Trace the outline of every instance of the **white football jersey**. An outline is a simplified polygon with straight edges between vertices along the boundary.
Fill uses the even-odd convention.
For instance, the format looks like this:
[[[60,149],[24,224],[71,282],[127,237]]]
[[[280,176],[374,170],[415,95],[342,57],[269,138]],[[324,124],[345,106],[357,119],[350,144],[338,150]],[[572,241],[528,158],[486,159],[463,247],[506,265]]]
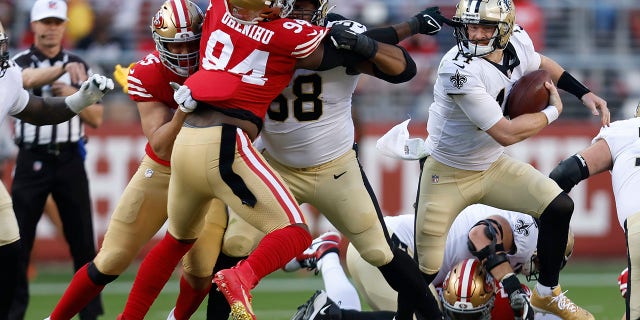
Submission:
[[[640,203],[637,199],[638,189],[640,185],[640,118],[631,118],[631,119],[616,121],[611,123],[609,127],[602,127],[598,135],[593,139],[592,144],[601,139],[606,141],[609,147],[613,161],[613,168],[611,171],[613,189],[620,226],[624,229],[624,222],[630,215],[640,212]]]
[[[0,123],[3,123],[7,115],[15,115],[23,111],[29,100],[29,93],[22,86],[22,80],[21,69],[15,65],[14,61],[9,61],[10,66],[5,73],[0,79]]]
[[[516,250],[513,255],[508,254],[509,263],[516,273],[520,272],[523,264],[529,261],[536,248],[538,235],[538,225],[531,216],[522,213],[504,210],[480,204],[475,204],[466,208],[456,217],[447,235],[443,263],[440,270],[432,283],[436,286],[440,286],[449,271],[460,261],[474,257],[468,249],[468,232],[477,222],[493,215],[499,215],[505,218],[510,223],[513,234]],[[394,234],[402,243],[412,250],[414,246],[414,215],[385,216],[385,221],[390,233]]]
[[[531,40],[526,32],[516,24],[508,46],[504,51],[512,56],[509,64],[514,68],[501,70],[493,63],[481,57],[466,58],[459,54],[457,46],[448,51],[440,62],[437,79],[434,88],[434,102],[430,105],[427,126],[428,136],[426,142],[429,153],[438,161],[449,166],[466,170],[486,170],[504,152],[504,148],[485,132],[499,121],[503,116],[504,102],[513,84],[526,73],[539,69],[541,60],[540,55],[536,53]],[[451,95],[472,95],[476,103],[468,105],[458,105]]]
[[[261,133],[264,146],[271,156],[281,163],[291,167],[300,168],[310,167],[325,163],[337,158],[352,148],[354,141],[354,126],[351,113],[351,107],[352,97],[360,75],[347,75],[345,67],[338,67],[325,71],[297,70],[287,88],[272,103],[265,118],[264,128]],[[364,26],[356,22],[349,21],[351,29],[359,33],[366,31]],[[330,21],[330,25],[337,21]]]

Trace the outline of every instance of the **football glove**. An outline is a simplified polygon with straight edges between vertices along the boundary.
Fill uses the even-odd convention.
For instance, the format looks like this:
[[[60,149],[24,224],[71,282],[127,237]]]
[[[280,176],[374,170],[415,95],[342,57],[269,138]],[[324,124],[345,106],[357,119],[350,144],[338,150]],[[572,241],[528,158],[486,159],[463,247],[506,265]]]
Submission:
[[[184,85],[180,85],[174,82],[170,82],[170,86],[174,89],[174,99],[179,106],[180,110],[186,113],[190,113],[194,111],[197,106],[197,101],[193,99],[191,95],[191,91],[189,87]]]
[[[409,23],[412,29],[413,34],[419,33],[427,35],[434,35],[438,33],[441,29],[443,24],[447,24],[453,27],[460,26],[462,25],[458,22],[456,22],[446,18],[442,15],[438,7],[429,7],[416,15],[409,20]]]
[[[332,26],[329,32],[329,36],[334,46],[338,49],[340,49],[352,51],[368,59],[374,57],[378,49],[378,45],[376,41],[362,34],[359,34],[349,28],[351,27],[341,24],[337,24]]]
[[[535,317],[533,308],[532,308],[529,297],[523,290],[517,290],[509,295],[510,306],[514,312],[515,320],[534,320]]]
[[[113,80],[102,75],[94,74],[82,83],[79,90],[75,93],[65,98],[65,102],[70,110],[76,113],[78,113],[88,106],[98,102],[108,91],[114,88]]]

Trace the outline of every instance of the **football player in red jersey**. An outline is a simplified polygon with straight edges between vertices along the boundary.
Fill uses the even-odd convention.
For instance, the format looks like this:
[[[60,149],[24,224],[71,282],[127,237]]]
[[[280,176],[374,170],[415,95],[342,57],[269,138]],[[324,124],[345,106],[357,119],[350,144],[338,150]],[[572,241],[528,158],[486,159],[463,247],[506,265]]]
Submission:
[[[151,53],[131,67],[128,73],[128,93],[131,99],[137,102],[143,131],[148,140],[145,150],[146,154],[124,192],[112,216],[101,248],[95,258],[76,273],[67,289],[51,314],[50,319],[70,319],[128,267],[140,250],[162,226],[167,218],[167,195],[171,170],[169,161],[175,137],[180,129],[186,114],[178,109],[169,82],[183,83],[188,75],[192,74],[197,68],[203,14],[194,2],[186,0],[169,0],[164,2],[152,20],[151,29],[157,50]],[[198,290],[186,284],[194,278],[211,277],[211,271],[217,255],[217,248],[226,227],[226,213],[224,203],[214,198],[207,207],[207,221],[201,240],[187,255],[184,261],[184,272],[181,281],[186,298],[208,294],[208,287]]]
[[[233,319],[253,319],[250,291],[264,276],[281,267],[309,246],[311,239],[301,212],[288,188],[251,144],[261,129],[264,117],[270,103],[288,84],[295,68],[328,69],[345,63],[344,56],[335,48],[362,56],[361,63],[380,58],[388,63],[378,69],[370,68],[377,75],[401,76],[415,73],[413,61],[398,47],[377,42],[363,35],[351,33],[346,27],[328,29],[303,21],[283,18],[291,11],[293,1],[231,0],[212,0],[205,18],[201,43],[200,70],[189,77],[183,86],[176,86],[174,97],[183,111],[190,112],[175,142],[172,157],[172,177],[169,188],[169,229],[167,235],[146,257],[142,264],[121,319],[142,319],[179,260],[198,236],[202,222],[203,207],[213,196],[222,199],[242,218],[266,234],[252,254],[236,266],[216,273],[214,280],[229,302]],[[413,301],[429,299],[411,298],[404,319],[410,318],[418,304]],[[431,314],[421,311],[425,318],[440,316],[437,309]],[[331,41],[322,41],[331,32]]]

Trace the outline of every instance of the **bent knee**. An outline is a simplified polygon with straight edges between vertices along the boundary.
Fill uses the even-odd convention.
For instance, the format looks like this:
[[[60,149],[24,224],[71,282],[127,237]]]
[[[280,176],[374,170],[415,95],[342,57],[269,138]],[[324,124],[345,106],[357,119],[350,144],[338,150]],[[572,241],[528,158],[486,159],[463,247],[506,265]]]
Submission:
[[[225,237],[222,248],[222,252],[226,255],[230,257],[244,257],[249,255],[257,245],[257,241],[253,238],[242,235],[234,235],[229,237]]]

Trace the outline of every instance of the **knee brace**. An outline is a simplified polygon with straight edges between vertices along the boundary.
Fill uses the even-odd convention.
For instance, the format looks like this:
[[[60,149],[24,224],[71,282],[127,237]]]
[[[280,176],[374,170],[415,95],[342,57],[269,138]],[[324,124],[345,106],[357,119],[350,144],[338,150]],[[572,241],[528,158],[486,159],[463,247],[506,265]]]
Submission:
[[[571,189],[581,181],[589,177],[589,171],[586,162],[583,157],[578,154],[576,154],[560,162],[552,171],[549,176],[552,179],[567,193],[571,191]]]
[[[492,242],[482,249],[478,250],[470,239],[468,239],[468,248],[471,253],[483,263],[485,269],[489,272],[498,265],[508,261],[506,253],[505,254],[503,244],[497,244],[497,237],[502,238],[502,233],[503,233],[501,225],[496,221],[492,219],[484,219],[475,224],[473,227],[481,225],[486,227],[484,228],[485,236]],[[497,230],[495,226],[497,226]]]

